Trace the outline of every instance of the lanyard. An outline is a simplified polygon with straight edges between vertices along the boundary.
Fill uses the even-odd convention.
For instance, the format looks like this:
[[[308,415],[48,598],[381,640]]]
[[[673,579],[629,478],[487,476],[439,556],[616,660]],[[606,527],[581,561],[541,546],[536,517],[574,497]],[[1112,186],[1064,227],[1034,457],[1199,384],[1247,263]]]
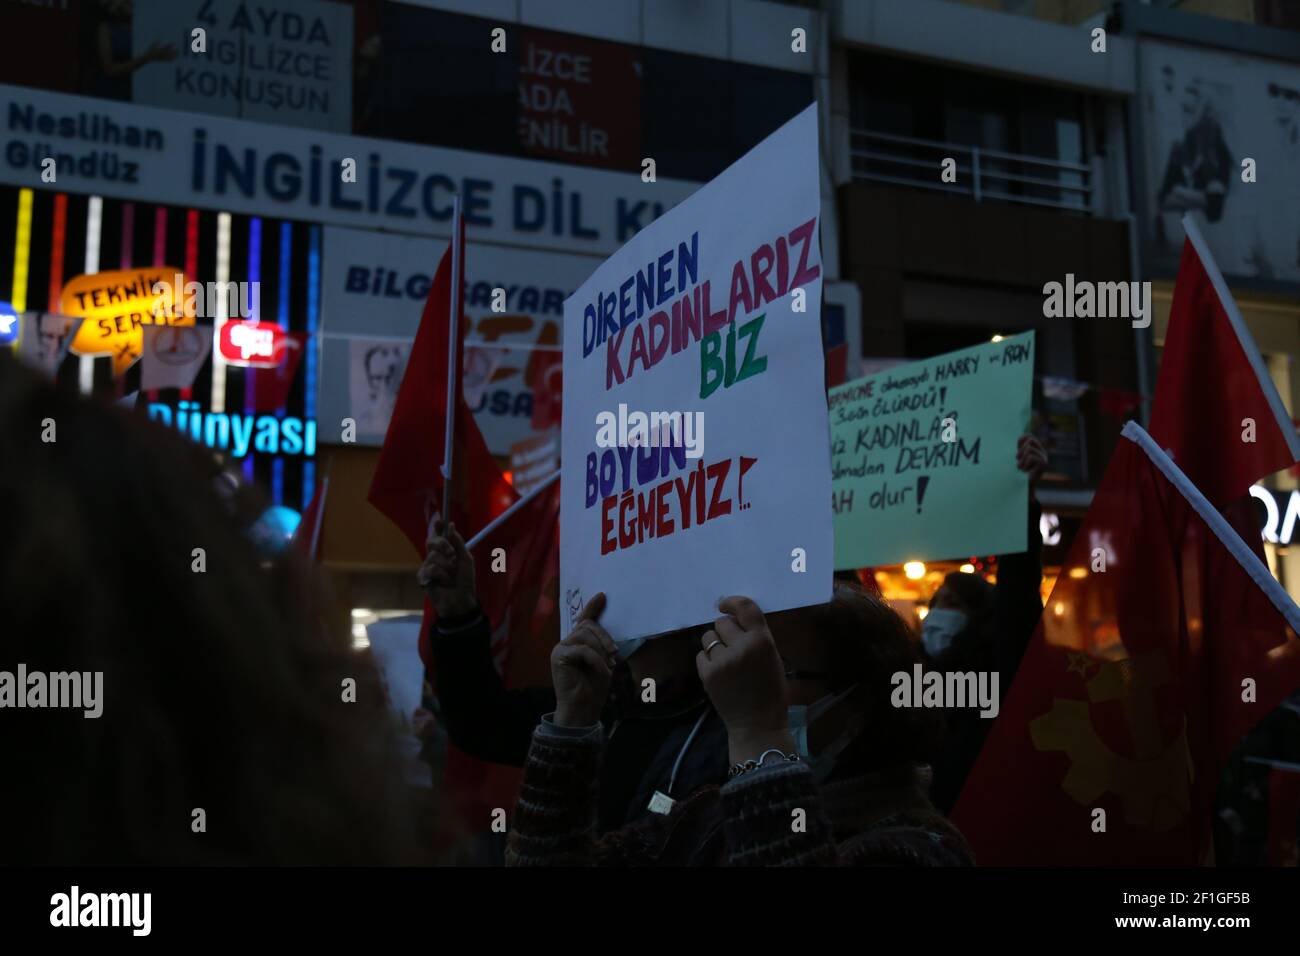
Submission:
[[[679,751],[670,774],[667,792],[656,790],[647,807],[653,812],[665,815],[671,812],[675,802],[671,795],[675,787],[677,776],[685,756],[711,710],[706,707],[699,716],[683,745]]]

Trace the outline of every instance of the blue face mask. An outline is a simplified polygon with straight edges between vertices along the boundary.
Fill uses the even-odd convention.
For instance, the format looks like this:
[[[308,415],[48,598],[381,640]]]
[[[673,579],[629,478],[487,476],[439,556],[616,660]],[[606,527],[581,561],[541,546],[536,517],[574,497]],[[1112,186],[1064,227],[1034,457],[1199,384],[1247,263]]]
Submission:
[[[922,623],[922,644],[927,654],[932,658],[938,656],[950,646],[955,638],[966,626],[968,618],[964,612],[955,609],[940,608],[930,610]]]
[[[834,768],[835,762],[839,755],[851,742],[857,731],[856,725],[850,720],[845,732],[815,755],[810,752],[808,737],[809,728],[817,720],[856,691],[859,685],[855,684],[838,695],[826,695],[810,705],[793,705],[788,707],[788,717],[789,729],[794,739],[796,751],[810,766],[817,781],[822,782]]]

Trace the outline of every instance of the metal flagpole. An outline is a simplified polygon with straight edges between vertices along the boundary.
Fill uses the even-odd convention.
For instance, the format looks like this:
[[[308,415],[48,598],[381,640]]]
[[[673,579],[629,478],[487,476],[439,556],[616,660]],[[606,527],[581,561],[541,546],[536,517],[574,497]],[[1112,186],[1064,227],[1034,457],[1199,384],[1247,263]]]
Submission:
[[[445,437],[442,473],[444,481],[441,510],[444,521],[451,523],[451,491],[454,462],[453,454],[459,380],[458,345],[462,294],[461,273],[464,250],[462,240],[463,232],[461,199],[458,195],[453,199],[451,252],[450,308],[448,338],[448,362]]]
[[[317,560],[319,543],[324,522],[328,491],[330,480],[329,468],[332,467],[332,458],[329,466],[327,466],[327,472],[322,482],[320,490],[320,503],[315,519],[310,545],[310,553],[312,561]]]
[[[497,528],[512,515],[547,489],[560,477],[561,471],[558,469],[545,480],[491,521],[471,539],[466,544],[467,550],[471,550],[489,534]]]

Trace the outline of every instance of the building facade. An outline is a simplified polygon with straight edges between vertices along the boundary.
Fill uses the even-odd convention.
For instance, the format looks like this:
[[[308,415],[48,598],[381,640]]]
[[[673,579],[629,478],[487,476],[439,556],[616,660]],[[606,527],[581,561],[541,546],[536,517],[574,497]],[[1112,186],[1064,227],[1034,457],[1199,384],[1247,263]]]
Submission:
[[[1231,185],[1212,241],[1286,402],[1294,391],[1300,246],[1295,126],[1300,55],[1287,3],[1108,4],[1067,0],[826,0],[819,2],[612,0],[596,4],[550,0],[285,0],[260,19],[235,0],[136,0],[129,14],[97,0],[3,1],[5,24],[43,42],[23,45],[1,64],[0,292],[18,312],[60,313],[62,288],[72,277],[119,269],[173,266],[194,281],[259,282],[258,318],[303,337],[304,357],[279,408],[258,410],[257,381],[271,372],[212,357],[189,389],[147,398],[212,414],[266,413],[315,423],[315,454],[252,449],[237,465],[287,509],[300,510],[329,475],[322,558],[358,628],[378,615],[418,609],[417,554],[364,498],[431,277],[448,238],[451,195],[460,195],[467,214],[467,395],[491,449],[519,479],[557,461],[545,360],[561,343],[563,299],[634,232],[683,199],[810,103],[817,103],[822,141],[823,330],[828,347],[845,346],[848,376],[1029,330],[1037,335],[1033,428],[1049,445],[1050,467],[1038,491],[1049,588],[1126,417],[1143,415],[1153,388],[1179,244],[1163,175],[1191,111],[1214,112],[1235,161],[1245,139],[1258,142],[1259,180]],[[1123,318],[1064,318],[1045,315],[1043,286],[1054,281],[1153,282],[1153,322],[1144,329]],[[946,571],[965,565],[995,576],[996,556],[970,555],[917,570],[869,569],[899,606],[922,608]],[[111,358],[69,355],[58,370],[69,387],[129,394],[140,387],[138,366],[116,376]],[[1288,586],[1300,587],[1287,544],[1300,507],[1284,474],[1264,493],[1279,510],[1269,557]],[[213,315],[214,333],[244,315]]]

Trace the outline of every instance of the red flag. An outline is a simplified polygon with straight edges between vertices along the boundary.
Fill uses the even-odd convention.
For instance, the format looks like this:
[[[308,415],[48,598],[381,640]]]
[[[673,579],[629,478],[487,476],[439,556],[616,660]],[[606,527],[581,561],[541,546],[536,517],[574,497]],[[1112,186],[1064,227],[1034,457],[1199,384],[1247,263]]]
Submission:
[[[1171,311],[1149,427],[1150,434],[1217,509],[1246,495],[1250,486],[1264,476],[1288,468],[1300,458],[1300,439],[1268,374],[1258,350],[1196,224],[1190,216],[1184,218],[1186,238],[1172,300]]]
[[[320,548],[321,534],[324,524],[325,509],[329,483],[327,476],[318,486],[311,500],[303,512],[293,538],[293,545],[303,557],[310,561],[317,560]]]
[[[1273,763],[1270,768],[1268,848],[1268,861],[1271,866],[1300,867],[1300,848],[1297,844],[1297,832],[1300,827],[1300,766]]]
[[[1238,738],[1300,683],[1300,610],[1220,515],[1136,423],[1129,422],[1107,468],[983,751],[952,814],[983,864],[1150,864],[1187,865],[1205,862],[1211,850],[1211,808],[1220,768]]]
[[[513,513],[475,545],[475,554],[480,601],[493,628],[494,643],[500,642],[503,659],[503,673],[509,686],[536,686],[550,683],[549,655],[560,636],[559,565],[559,529],[560,483],[557,479],[537,488]],[[494,552],[506,558],[506,572],[492,571]]]
[[[471,553],[475,564],[477,597],[492,630],[494,654],[509,686],[535,686],[550,683],[549,653],[560,636],[559,589],[559,480],[545,481],[472,541]],[[428,668],[430,661],[427,629],[421,640],[421,654]]]
[[[310,336],[305,332],[288,332],[284,336],[280,347],[272,358],[278,363],[272,368],[257,368],[254,378],[254,411],[276,411],[285,407],[300,361],[308,345]]]
[[[458,301],[453,309],[451,293],[464,288],[464,225],[458,214],[452,240],[437,269],[413,344],[367,499],[401,529],[423,558],[430,515],[436,509],[445,513],[467,540],[518,499],[489,452],[458,382],[448,381],[464,367],[462,336],[457,333],[465,321]],[[445,778],[449,801],[472,830],[480,831],[495,807],[512,805],[520,771],[487,764],[449,747]],[[490,546],[474,548],[479,596],[490,621],[501,583],[494,580]],[[420,638],[420,652],[429,670],[429,634],[434,615],[427,600]],[[507,578],[514,579],[527,569],[527,556],[506,551]],[[452,459],[450,494],[446,494],[443,470],[449,448]],[[513,515],[500,526],[515,532],[525,523],[513,524]],[[452,414],[448,414],[449,394],[454,394]],[[454,423],[448,440],[448,419]],[[428,673],[435,686],[438,675]]]
[[[531,427],[538,432],[560,425],[562,408],[562,376],[563,356],[558,347],[558,328],[554,322],[548,322],[539,336],[536,345],[556,347],[549,349],[537,349],[531,353],[524,375],[525,382],[534,394]]]
[[[1102,388],[1099,392],[1099,405],[1103,413],[1121,423],[1127,419],[1129,415],[1141,406],[1142,395],[1136,392],[1118,389]]]
[[[550,683],[549,654],[560,636],[559,573],[559,522],[560,482],[556,480],[540,486],[473,543],[477,594],[492,631],[492,652],[506,687],[544,686]],[[472,832],[487,832],[494,808],[514,806],[522,778],[522,770],[483,762],[449,745],[444,777],[450,804],[460,815],[463,825]],[[430,670],[429,610],[426,604],[426,629],[421,633],[420,652],[435,688],[439,678]]]
[[[463,288],[464,220],[453,231],[453,243],[441,260],[429,293],[369,490],[368,500],[401,529],[423,558],[429,521],[434,510],[445,511],[443,474],[448,420],[449,366],[452,332],[451,305],[453,257],[459,262],[457,289]],[[490,454],[459,388],[455,391],[453,458],[450,518],[467,539],[518,498]],[[456,334],[456,370],[463,368],[462,336]]]
[[[480,601],[493,629],[493,648],[507,688],[550,685],[550,653],[560,636],[559,565],[559,528],[560,482],[556,480],[538,490],[474,547]],[[515,805],[523,771],[493,766],[491,772],[481,773],[477,790],[492,807]],[[506,556],[506,572],[492,572],[493,553]],[[470,820],[490,821],[490,813],[480,813]]]

